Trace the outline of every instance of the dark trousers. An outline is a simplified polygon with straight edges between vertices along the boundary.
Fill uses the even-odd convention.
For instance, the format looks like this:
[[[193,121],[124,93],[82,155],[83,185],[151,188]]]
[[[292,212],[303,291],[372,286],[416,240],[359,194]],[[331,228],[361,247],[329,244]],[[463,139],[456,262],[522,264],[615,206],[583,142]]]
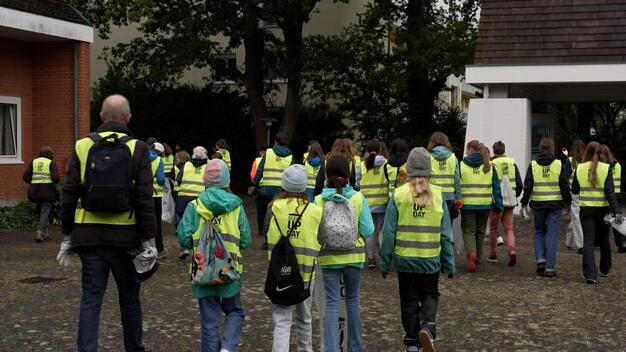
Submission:
[[[401,314],[402,324],[405,331],[405,345],[410,346],[420,346],[419,339],[419,331],[422,329],[428,329],[435,339],[436,333],[436,327],[435,320],[438,306],[439,294],[438,287],[439,273],[428,274],[408,273],[398,272],[398,276],[401,306]]]
[[[271,202],[273,198],[266,197],[262,195],[259,195],[258,198],[257,202],[257,207],[259,207],[257,210],[257,218],[259,233],[265,235],[267,242],[267,236],[263,232],[264,224],[268,206]]]
[[[48,225],[50,221],[50,213],[53,206],[53,201],[38,201],[36,204],[36,213],[38,217],[38,231],[45,232],[47,231]]]
[[[78,332],[78,351],[92,352],[98,350],[98,340],[100,313],[103,299],[107,287],[109,272],[112,272],[118,291],[119,302],[124,339],[125,351],[144,351],[144,346],[142,340],[142,312],[139,294],[140,285],[135,279],[135,270],[130,256],[125,248],[99,247],[87,247],[78,250],[82,264],[82,296],[80,304],[80,310]]]
[[[606,207],[581,207],[580,217],[583,233],[584,244],[583,245],[583,273],[586,279],[596,280],[597,276],[597,268],[595,260],[594,247],[597,238],[600,248],[600,272],[604,274],[608,274],[612,266],[611,251],[609,235],[609,225],[605,224],[603,218],[610,210]]]
[[[155,218],[156,222],[156,233],[155,240],[157,251],[160,252],[164,249],[163,243],[162,228],[162,219],[161,221],[162,213],[162,197],[154,197]]]

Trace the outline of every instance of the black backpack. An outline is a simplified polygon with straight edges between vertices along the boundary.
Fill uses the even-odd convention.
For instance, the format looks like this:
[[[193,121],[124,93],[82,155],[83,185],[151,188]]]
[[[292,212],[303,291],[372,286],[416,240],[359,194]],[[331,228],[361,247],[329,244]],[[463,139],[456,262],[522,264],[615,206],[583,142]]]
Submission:
[[[88,136],[95,142],[88,152],[84,181],[84,188],[81,200],[83,209],[92,212],[122,213],[132,210],[133,174],[133,165],[131,152],[126,143],[133,138],[129,136],[118,137],[116,133],[103,138],[98,133],[93,133]]]
[[[265,284],[265,293],[273,304],[288,306],[294,305],[302,302],[310,296],[310,281],[308,287],[305,288],[303,279],[300,273],[299,266],[294,248],[290,244],[288,236],[284,236],[276,219],[275,215],[272,215],[279,231],[282,236],[272,250],[268,271]],[[299,222],[309,204],[307,204],[296,222]]]

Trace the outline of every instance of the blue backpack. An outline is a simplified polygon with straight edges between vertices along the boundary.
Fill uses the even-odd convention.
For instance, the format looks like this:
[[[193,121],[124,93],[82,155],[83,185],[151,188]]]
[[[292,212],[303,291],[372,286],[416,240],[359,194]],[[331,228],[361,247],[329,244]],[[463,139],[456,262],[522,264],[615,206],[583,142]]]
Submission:
[[[82,197],[81,202],[83,209],[93,212],[121,213],[133,210],[132,194],[133,190],[133,163],[130,148],[125,144],[133,138],[125,135],[120,137],[115,133],[103,138],[97,133],[93,133],[88,136],[95,142],[89,150],[86,165]]]
[[[193,254],[191,258],[191,283],[195,285],[206,286],[214,286],[229,283],[239,279],[240,275],[234,267],[232,258],[219,231],[215,226],[213,222],[217,215],[210,219],[203,219],[200,226],[205,226],[196,245],[194,239],[194,245]]]

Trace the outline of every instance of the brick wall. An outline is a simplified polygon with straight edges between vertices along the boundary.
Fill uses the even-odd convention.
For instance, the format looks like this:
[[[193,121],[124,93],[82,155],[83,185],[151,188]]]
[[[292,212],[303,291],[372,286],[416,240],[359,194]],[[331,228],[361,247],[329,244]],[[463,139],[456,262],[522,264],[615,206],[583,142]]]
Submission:
[[[22,146],[24,165],[0,165],[0,201],[25,198],[27,186],[21,180],[21,176],[27,164],[35,157],[42,146],[49,145],[55,150],[55,160],[63,173],[63,168],[73,149],[74,139],[73,112],[73,42],[49,42],[31,43],[9,40],[0,38],[0,44],[3,48],[8,47],[8,53],[4,52],[0,57],[0,95],[18,96],[22,97]],[[79,96],[79,137],[85,136],[89,131],[90,91],[89,82],[89,44],[81,42],[78,46],[79,78],[78,82]]]

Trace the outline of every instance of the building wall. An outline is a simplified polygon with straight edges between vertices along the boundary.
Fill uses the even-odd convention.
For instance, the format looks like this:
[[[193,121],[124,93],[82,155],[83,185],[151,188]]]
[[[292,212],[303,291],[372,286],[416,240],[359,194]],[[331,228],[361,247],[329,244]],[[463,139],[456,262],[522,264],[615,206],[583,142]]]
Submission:
[[[42,145],[50,145],[55,152],[55,159],[63,175],[65,161],[69,158],[74,142],[73,117],[73,42],[66,41],[52,42],[24,42],[0,38],[0,44],[3,48],[3,53],[0,57],[0,95],[22,97],[22,154],[23,164],[9,165],[0,165],[0,202],[10,201],[25,198],[27,186],[21,179],[23,172],[28,164],[37,154]],[[79,135],[84,136],[89,132],[90,87],[89,74],[89,43],[79,43]]]

